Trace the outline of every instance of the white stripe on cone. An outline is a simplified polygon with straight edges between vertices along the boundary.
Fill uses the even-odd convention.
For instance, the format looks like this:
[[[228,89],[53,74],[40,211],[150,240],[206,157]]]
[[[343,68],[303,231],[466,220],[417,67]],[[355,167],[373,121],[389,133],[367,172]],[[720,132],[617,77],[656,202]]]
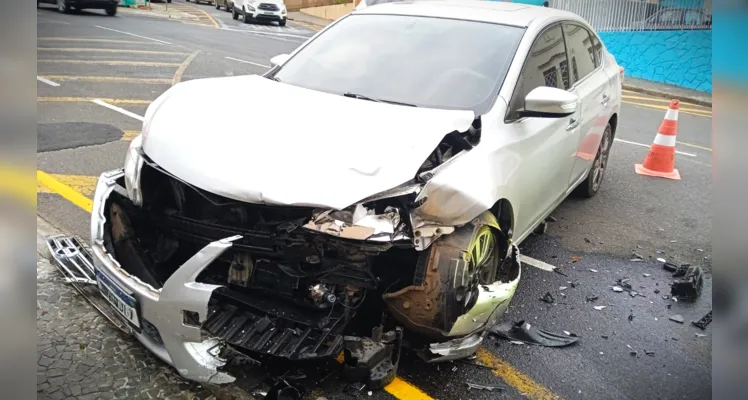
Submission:
[[[673,120],[677,121],[678,117],[678,110],[676,109],[669,108],[667,111],[664,119],[667,120]]]
[[[676,136],[670,135],[666,135],[660,134],[658,133],[655,138],[654,143],[655,144],[663,146],[671,147],[675,147],[676,143]]]

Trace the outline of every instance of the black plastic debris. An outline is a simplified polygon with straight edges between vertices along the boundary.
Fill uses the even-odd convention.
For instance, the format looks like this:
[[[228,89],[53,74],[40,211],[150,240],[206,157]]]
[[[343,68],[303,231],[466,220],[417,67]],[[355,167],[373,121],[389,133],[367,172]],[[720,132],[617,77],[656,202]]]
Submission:
[[[540,300],[549,304],[553,304],[555,301],[554,297],[552,296],[550,292],[547,292]]]
[[[693,300],[699,296],[703,285],[703,272],[700,266],[689,266],[685,274],[682,278],[675,280],[671,286],[671,295],[676,296],[680,299],[689,300]]]
[[[593,302],[597,300],[598,300],[599,297],[597,295],[593,295],[591,296],[586,296],[585,298],[586,302]]]
[[[645,354],[649,356],[654,356],[655,354],[655,352],[653,351],[649,351],[645,350]]]
[[[669,262],[667,262],[663,264],[663,268],[666,270],[670,272],[674,272],[677,271],[678,267],[677,265]]]
[[[576,343],[580,338],[576,336],[569,336],[550,332],[545,330],[539,329],[524,321],[520,321],[515,323],[508,322],[495,326],[490,332],[502,338],[513,341],[520,341],[529,344],[534,344],[549,347],[563,347]]]
[[[366,385],[367,384],[361,383],[352,383],[344,388],[344,393],[350,396],[355,398],[359,398],[363,389],[365,389]]]
[[[685,276],[688,271],[690,264],[684,264],[680,266],[672,273],[673,278],[674,277],[681,277]]]
[[[608,339],[610,337],[607,335],[602,335],[600,336],[604,339]]]
[[[495,391],[493,390],[501,391],[506,390],[506,386],[497,384],[480,384],[472,382],[466,381],[466,385],[468,386],[468,390],[476,389],[478,390]]]
[[[355,382],[365,382],[370,389],[381,389],[394,380],[399,362],[403,333],[402,328],[398,327],[394,330],[384,333],[381,325],[373,329],[372,338],[364,338],[349,336],[344,336],[344,358],[342,375],[345,379]]]
[[[668,318],[672,321],[682,324],[684,323],[684,319],[682,315],[677,314],[672,316],[671,316]]]
[[[628,316],[628,321],[633,321],[634,317],[635,317],[633,313],[633,310],[631,310],[629,315]]]
[[[660,290],[659,289],[655,289],[654,292],[655,294],[659,294],[660,292]]]
[[[295,386],[291,384],[286,380],[281,378],[282,379],[278,379],[277,383],[269,390],[264,398],[266,400],[299,400],[302,398],[303,390],[299,387]]]
[[[692,324],[693,325],[701,329],[701,330],[705,330],[707,325],[712,322],[712,310],[710,310],[707,314],[703,316],[700,320],[691,322]]]
[[[628,353],[632,356],[637,356],[638,354],[638,352],[637,351],[633,351],[633,350]]]

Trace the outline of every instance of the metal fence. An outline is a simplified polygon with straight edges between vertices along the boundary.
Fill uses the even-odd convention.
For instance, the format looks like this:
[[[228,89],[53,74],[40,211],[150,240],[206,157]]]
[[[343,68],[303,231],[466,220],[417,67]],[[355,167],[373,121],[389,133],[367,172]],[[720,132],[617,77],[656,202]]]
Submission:
[[[686,30],[701,29],[711,29],[711,0],[549,0],[550,7],[568,11],[575,13],[586,19],[596,31]]]

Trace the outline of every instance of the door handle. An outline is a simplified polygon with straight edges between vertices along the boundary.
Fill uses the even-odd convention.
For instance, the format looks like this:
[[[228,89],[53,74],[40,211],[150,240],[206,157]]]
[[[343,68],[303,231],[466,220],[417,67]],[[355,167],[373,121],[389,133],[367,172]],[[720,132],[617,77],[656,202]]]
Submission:
[[[569,122],[569,124],[566,129],[568,131],[570,131],[578,127],[579,123],[578,119],[574,118],[571,118]]]
[[[608,94],[603,94],[601,103],[604,105],[609,101],[610,97]]]

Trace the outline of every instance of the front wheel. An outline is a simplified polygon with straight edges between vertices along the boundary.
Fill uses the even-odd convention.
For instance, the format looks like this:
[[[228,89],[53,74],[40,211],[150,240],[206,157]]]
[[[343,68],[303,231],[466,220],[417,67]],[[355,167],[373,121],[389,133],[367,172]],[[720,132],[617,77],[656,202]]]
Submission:
[[[574,194],[583,197],[590,198],[596,195],[600,188],[603,180],[608,163],[609,155],[613,140],[612,135],[612,128],[609,122],[605,129],[594,161],[589,172],[587,179],[583,182],[575,189]]]
[[[251,18],[249,13],[243,8],[243,19],[244,23],[248,23],[247,24],[251,22]]]
[[[105,11],[108,16],[115,16],[117,12],[117,10],[116,5],[115,7],[111,7],[106,9]]]
[[[235,7],[233,7],[232,10],[232,17],[234,20],[238,20],[238,17],[239,15]]]
[[[218,10],[220,10],[220,6],[218,2],[216,0],[215,4],[215,8]]]
[[[283,27],[286,26],[286,19],[284,18],[279,21],[279,26]]]

